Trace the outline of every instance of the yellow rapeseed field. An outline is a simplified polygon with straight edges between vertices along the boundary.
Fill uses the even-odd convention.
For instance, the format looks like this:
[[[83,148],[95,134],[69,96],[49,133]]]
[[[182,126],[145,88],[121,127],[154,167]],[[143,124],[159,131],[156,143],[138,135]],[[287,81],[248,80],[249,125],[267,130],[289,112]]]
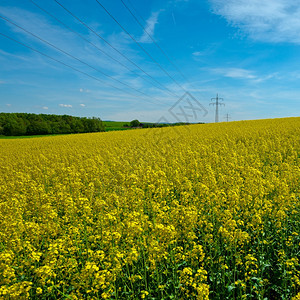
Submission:
[[[279,119],[236,122],[114,132],[58,136],[30,139],[0,140],[0,299],[263,299],[300,299],[300,118]]]

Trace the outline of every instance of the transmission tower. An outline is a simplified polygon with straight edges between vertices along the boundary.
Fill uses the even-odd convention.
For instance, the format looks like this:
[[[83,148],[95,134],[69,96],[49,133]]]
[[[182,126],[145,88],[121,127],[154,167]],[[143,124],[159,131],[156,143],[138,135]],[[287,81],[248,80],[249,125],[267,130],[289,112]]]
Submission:
[[[225,117],[227,121],[228,122],[230,118],[231,118],[229,114],[227,113],[225,116]]]
[[[219,100],[223,101],[224,100],[223,98],[219,98],[217,93],[216,98],[211,98],[211,101],[215,101],[214,103],[210,103],[210,105],[214,105],[216,106],[215,119],[216,124],[219,120],[219,105],[226,105],[223,103],[219,102]]]

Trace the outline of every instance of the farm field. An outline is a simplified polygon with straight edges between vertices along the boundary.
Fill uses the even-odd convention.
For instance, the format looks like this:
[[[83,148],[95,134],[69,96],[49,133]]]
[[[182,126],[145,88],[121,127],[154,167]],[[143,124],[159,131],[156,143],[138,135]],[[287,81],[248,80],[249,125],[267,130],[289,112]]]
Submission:
[[[300,118],[247,121],[122,131],[44,137],[31,139],[1,139],[0,145],[0,299],[270,299],[300,299]]]
[[[110,131],[121,130],[125,130],[132,129],[129,127],[124,127],[124,125],[126,125],[130,126],[130,122],[124,122],[108,121],[102,121],[105,127],[105,131]]]

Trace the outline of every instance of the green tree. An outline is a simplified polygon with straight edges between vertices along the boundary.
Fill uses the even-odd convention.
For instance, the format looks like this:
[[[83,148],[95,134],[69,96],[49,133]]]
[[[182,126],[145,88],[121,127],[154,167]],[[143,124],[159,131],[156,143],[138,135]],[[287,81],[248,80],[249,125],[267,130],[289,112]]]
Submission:
[[[140,123],[136,118],[134,121],[133,119],[130,123],[130,127],[139,127]]]
[[[26,127],[25,123],[22,119],[18,118],[14,115],[12,115],[9,119],[8,117],[3,128],[3,131],[4,135],[11,136],[16,136],[25,135],[26,133]]]
[[[53,133],[51,134],[71,133],[96,132],[105,131],[104,126],[100,118],[87,118],[75,117],[67,115],[27,114],[29,113],[0,113],[0,134],[9,135],[13,136],[16,135],[25,135],[46,134]]]
[[[27,134],[32,135],[38,135],[47,134],[51,133],[51,129],[47,121],[39,121],[33,120],[27,128]]]

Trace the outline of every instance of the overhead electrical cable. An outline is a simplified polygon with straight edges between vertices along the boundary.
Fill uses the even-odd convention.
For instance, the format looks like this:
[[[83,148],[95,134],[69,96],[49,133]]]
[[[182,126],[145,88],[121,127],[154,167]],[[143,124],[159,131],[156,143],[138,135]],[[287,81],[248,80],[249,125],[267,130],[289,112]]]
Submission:
[[[187,92],[183,86],[182,88],[182,85],[176,81],[176,79],[167,72],[153,57],[135,38],[125,29],[123,25],[121,25],[119,21],[109,12],[99,0],[95,0],[104,10],[115,22],[139,47],[160,69],[178,86],[184,91]],[[57,0],[53,0],[56,1],[57,3]]]
[[[84,26],[87,28],[97,36],[108,45],[124,58],[131,63],[146,75],[149,77],[165,90],[168,91],[169,94],[176,97],[180,97],[177,95],[168,88],[166,87],[156,79],[147,72],[145,71],[139,66],[135,63],[129,58],[121,52],[115,47],[110,43],[94,30],[69,10],[58,1],[57,0],[53,0],[59,5],[67,12],[77,20]]]
[[[124,92],[128,93],[129,92],[125,91],[124,90],[107,83],[104,81],[87,73],[76,68],[65,63],[42,52],[41,51],[34,48],[9,36],[5,34],[0,32],[0,36],[1,35],[33,51],[56,62],[65,66],[75,71],[85,75],[93,79],[105,84],[118,90]]]
[[[188,81],[188,79],[186,77],[171,59],[167,54],[155,40],[152,36],[146,29],[133,12],[123,0],[120,0],[124,6],[132,16],[147,35],[168,60],[181,76],[184,80]],[[146,23],[145,19],[139,14],[132,4],[130,0],[127,1],[131,4],[131,5],[135,11],[138,16],[142,19],[144,23]]]
[[[66,28],[78,36],[85,41],[93,46],[99,51],[108,57],[112,60],[119,64],[123,67],[125,68],[136,76],[144,80],[157,88],[161,90],[163,90],[163,88],[154,85],[151,81],[146,78],[142,76],[141,76],[133,70],[132,70],[124,64],[110,55],[110,54],[100,48],[92,42],[87,39],[81,34],[74,30],[70,27],[64,23],[52,14],[40,6],[32,0],[28,0],[31,2],[38,8],[51,17]]]
[[[58,63],[66,67],[84,75],[99,82],[122,92],[128,94],[137,98],[139,98],[138,96],[131,93],[123,89],[119,88],[104,81],[96,77],[78,69],[72,66],[53,57],[47,54],[43,53],[43,52],[32,47],[11,37],[5,34],[0,32],[0,36],[1,35],[35,52]],[[147,101],[150,101],[152,104],[153,102],[152,101],[144,99]],[[161,104],[161,103],[162,102],[158,103]]]
[[[28,34],[36,38],[42,42],[50,46],[68,56],[75,60],[76,60],[85,65],[89,67],[107,77],[131,89],[147,97],[149,97],[148,95],[123,82],[107,74],[99,69],[94,67],[88,63],[87,63],[63,50],[49,42],[45,40],[31,32],[13,22],[4,17],[0,15],[0,18],[22,30]]]

